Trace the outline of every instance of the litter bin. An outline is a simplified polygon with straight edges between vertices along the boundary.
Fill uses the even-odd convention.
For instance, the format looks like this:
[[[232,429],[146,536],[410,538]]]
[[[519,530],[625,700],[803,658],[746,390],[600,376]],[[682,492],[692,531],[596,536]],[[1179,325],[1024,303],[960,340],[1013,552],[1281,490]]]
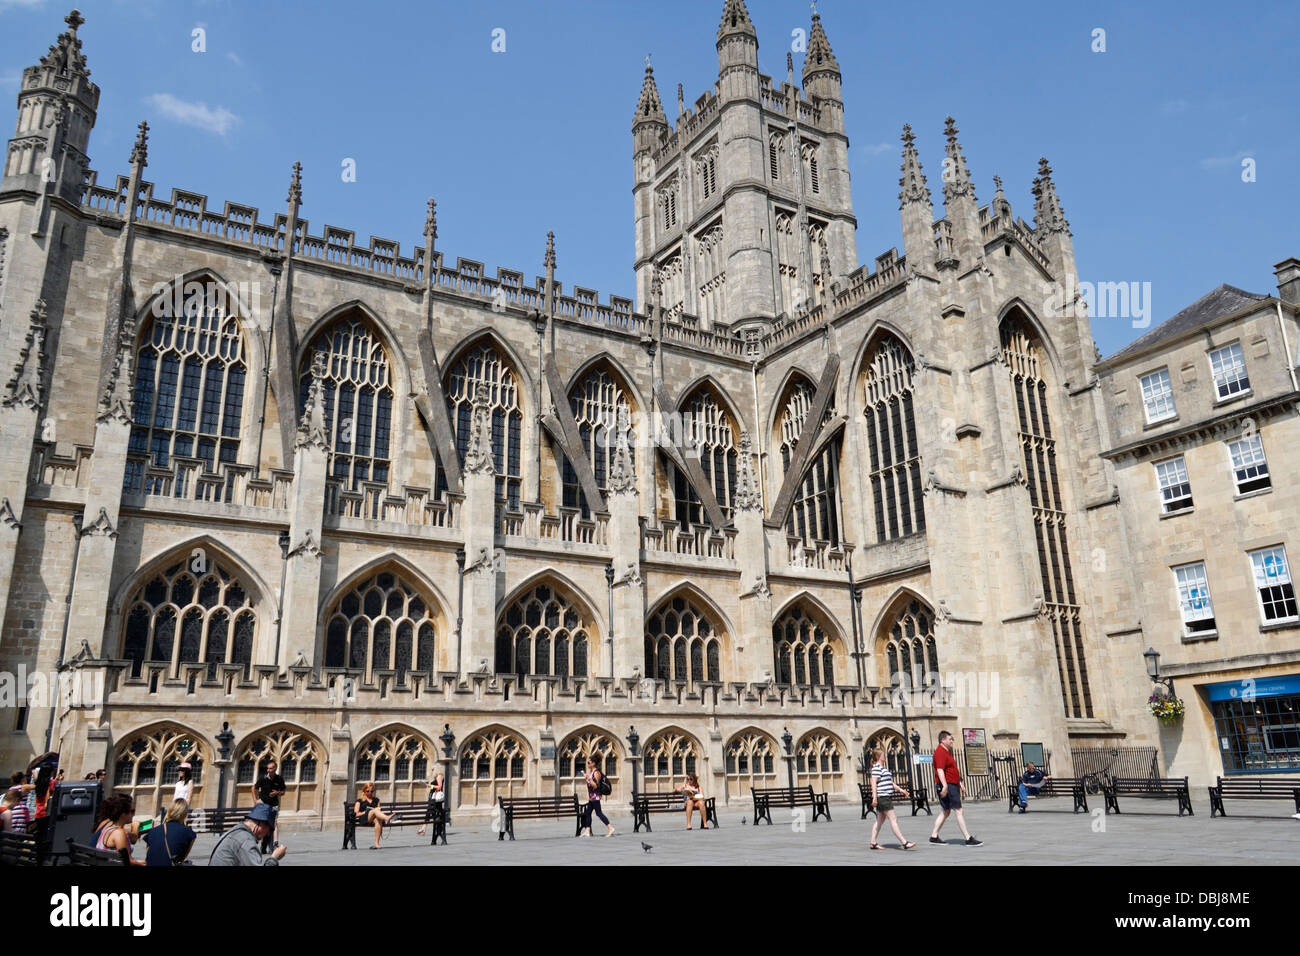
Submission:
[[[56,786],[50,824],[47,836],[47,845],[54,854],[66,854],[68,838],[81,845],[93,845],[92,834],[96,816],[102,797],[102,784],[98,781],[64,781]]]

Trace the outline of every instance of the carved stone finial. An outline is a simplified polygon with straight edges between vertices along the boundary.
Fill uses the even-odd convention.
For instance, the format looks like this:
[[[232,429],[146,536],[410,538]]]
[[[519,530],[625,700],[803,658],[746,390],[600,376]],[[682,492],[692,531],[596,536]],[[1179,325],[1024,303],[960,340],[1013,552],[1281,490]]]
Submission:
[[[81,536],[106,536],[113,540],[117,537],[117,533],[111,520],[105,508],[101,507],[95,520],[81,529]]]
[[[309,528],[304,531],[303,539],[293,549],[289,551],[287,557],[294,557],[301,554],[318,559],[320,558],[323,552],[322,549],[316,541],[312,530]]]
[[[65,22],[68,26],[71,33],[75,34],[79,27],[85,23],[85,20],[77,9],[73,9],[68,16],[65,17]]]
[[[617,411],[615,446],[609,469],[607,484],[609,492],[616,495],[637,494],[636,480],[629,440],[630,424],[626,406],[619,405]]]
[[[546,251],[544,259],[544,265],[548,271],[554,270],[556,265],[555,246],[554,242],[555,236],[554,231],[548,231]]]
[[[464,462],[464,471],[468,474],[486,474],[491,475],[495,473],[495,463],[491,439],[491,417],[489,393],[486,383],[479,382],[476,388],[472,405],[469,441]]]
[[[752,511],[761,510],[762,506],[761,492],[751,453],[752,442],[748,431],[742,431],[739,438],[739,451],[734,506],[739,511]]]
[[[131,166],[147,167],[147,149],[149,126],[145,120],[138,125],[138,134],[133,146],[129,161]]]
[[[1035,232],[1041,237],[1051,234],[1069,233],[1069,225],[1064,215],[1052,178],[1052,170],[1045,156],[1039,160],[1039,175],[1034,179],[1032,192],[1035,198]]]
[[[975,192],[957,136],[959,131],[952,116],[945,119],[945,135],[947,139],[945,167],[943,178],[945,202],[950,202],[959,197],[968,197],[975,202]]]
[[[932,205],[930,193],[915,146],[915,138],[910,125],[904,125],[902,134],[903,150],[902,174],[899,181],[901,187],[899,196],[901,209],[912,203],[922,203],[928,207]]]
[[[300,205],[302,201],[302,190],[301,179],[302,165],[300,161],[295,161],[292,170],[292,175],[286,202],[293,205]]]
[[[43,348],[46,332],[46,305],[43,299],[38,300],[30,315],[30,322],[25,345],[21,352],[3,402],[4,407],[22,406],[37,412],[42,406],[44,399],[43,386],[46,358]]]
[[[432,197],[428,199],[427,208],[427,212],[425,228],[425,234],[428,240],[433,240],[437,238],[436,205],[436,201]]]
[[[324,391],[325,379],[328,374],[328,354],[323,350],[317,350],[313,356],[311,371],[312,380],[309,389],[306,405],[298,426],[295,448],[312,447],[327,449],[329,444],[325,420],[324,399]]]

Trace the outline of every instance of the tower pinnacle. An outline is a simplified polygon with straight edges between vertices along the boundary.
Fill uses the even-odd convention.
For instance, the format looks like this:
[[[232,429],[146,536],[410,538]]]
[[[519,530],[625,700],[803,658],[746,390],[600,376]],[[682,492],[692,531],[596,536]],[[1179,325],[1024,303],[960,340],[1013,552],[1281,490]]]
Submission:
[[[902,134],[903,150],[902,175],[899,181],[901,189],[899,196],[901,209],[912,203],[922,203],[928,206],[932,205],[931,196],[914,143],[915,138],[910,125],[904,125]]]
[[[943,176],[945,203],[950,202],[959,197],[969,197],[973,202],[975,198],[974,188],[957,137],[959,131],[952,116],[945,119],[945,133],[947,140],[945,164]]]
[[[1040,237],[1051,234],[1069,233],[1069,225],[1064,215],[1052,178],[1052,170],[1045,156],[1039,160],[1039,175],[1034,179],[1032,192],[1035,197],[1035,230]]]

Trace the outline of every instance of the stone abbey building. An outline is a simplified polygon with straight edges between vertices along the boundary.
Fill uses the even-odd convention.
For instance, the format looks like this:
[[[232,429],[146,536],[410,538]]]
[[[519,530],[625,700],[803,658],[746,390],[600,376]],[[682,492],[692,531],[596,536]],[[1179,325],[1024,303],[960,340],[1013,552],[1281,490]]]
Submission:
[[[182,758],[198,768],[197,805],[243,803],[258,762],[276,756],[289,785],[286,821],[331,827],[357,780],[378,780],[383,799],[422,799],[432,773],[448,772],[456,811],[485,816],[497,796],[563,793],[578,783],[587,754],[599,755],[621,806],[633,788],[670,789],[695,769],[709,794],[740,806],[751,787],[796,781],[853,800],[864,746],[904,747],[898,686],[924,751],[942,729],[982,728],[994,752],[1040,742],[1067,774],[1073,748],[1161,747],[1166,765],[1203,777],[1223,772],[1212,731],[1171,742],[1147,710],[1146,646],[1158,643],[1166,667],[1181,659],[1180,593],[1166,561],[1160,506],[1151,433],[1111,424],[1169,384],[1146,384],[1151,368],[1099,367],[1085,309],[1051,307],[1049,290],[1078,287],[1071,236],[1047,160],[1038,164],[1032,225],[1014,214],[1001,188],[982,206],[950,118],[940,197],[932,194],[909,127],[902,132],[901,245],[859,266],[840,68],[815,14],[798,86],[790,57],[784,83],[759,72],[757,37],[742,0],[727,0],[716,38],[718,82],[670,123],[649,65],[632,122],[636,302],[560,282],[550,240],[541,277],[442,255],[431,200],[420,248],[308,222],[299,167],[275,213],[174,188],[166,197],[147,180],[147,127],[142,124],[124,177],[93,173],[88,149],[101,90],[91,81],[75,11],[49,53],[24,72],[0,187],[0,668],[28,689],[0,710],[0,756],[9,768],[56,749],[73,779],[99,767],[149,809],[164,799]],[[1270,411],[1256,416],[1265,446],[1295,447],[1295,281],[1287,295],[1228,298],[1197,321],[1249,318],[1244,357]],[[1283,633],[1244,632],[1201,658],[1233,679],[1247,666],[1280,675],[1297,660],[1294,600],[1274,599]],[[1255,497],[1260,516],[1240,540],[1285,570],[1286,524]],[[1250,566],[1219,584],[1250,618]],[[1201,727],[1196,688],[1184,678],[1189,728]]]

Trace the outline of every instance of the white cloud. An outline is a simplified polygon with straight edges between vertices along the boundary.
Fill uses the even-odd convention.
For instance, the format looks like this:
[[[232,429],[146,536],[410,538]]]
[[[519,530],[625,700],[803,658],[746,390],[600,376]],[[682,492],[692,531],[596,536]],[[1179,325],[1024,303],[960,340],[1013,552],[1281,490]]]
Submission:
[[[227,51],[225,56],[236,65],[241,67],[243,66],[243,62],[239,56],[233,51]]]
[[[1202,169],[1208,171],[1240,165],[1241,160],[1253,155],[1253,150],[1242,150],[1230,156],[1207,157],[1200,160],[1199,164]]]
[[[879,144],[870,145],[863,147],[864,151],[870,155],[875,156],[882,155],[895,149],[897,147],[892,143],[887,142]]]
[[[43,5],[46,0],[0,0],[0,11],[5,10],[18,8],[31,9],[39,7]]]
[[[223,107],[210,108],[206,103],[184,101],[169,93],[158,93],[148,97],[147,101],[164,116],[179,123],[213,132],[224,138],[240,120],[237,115]]]

